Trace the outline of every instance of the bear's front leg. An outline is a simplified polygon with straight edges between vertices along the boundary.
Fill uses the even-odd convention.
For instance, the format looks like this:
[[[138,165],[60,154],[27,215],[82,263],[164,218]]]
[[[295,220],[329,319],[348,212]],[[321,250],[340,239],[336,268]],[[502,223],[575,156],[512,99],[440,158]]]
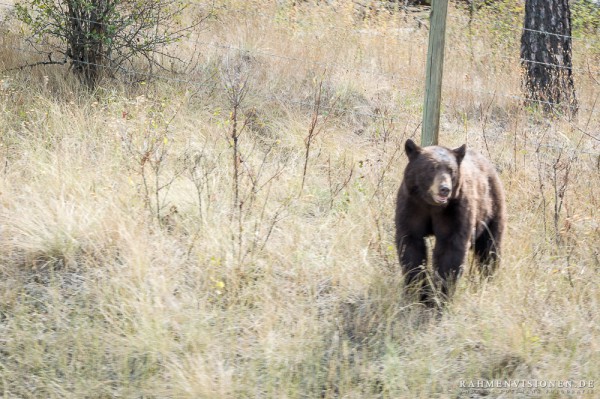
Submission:
[[[431,290],[427,282],[425,269],[426,261],[426,246],[424,237],[409,235],[399,235],[397,245],[400,261],[403,271],[405,282],[405,291],[409,294],[416,294],[420,302],[428,302]]]
[[[454,232],[454,234],[438,236],[436,234],[436,242],[433,253],[433,267],[436,275],[434,279],[435,284],[439,289],[443,300],[447,301],[454,291],[455,284],[466,258],[466,254],[469,242],[469,235],[458,232]]]

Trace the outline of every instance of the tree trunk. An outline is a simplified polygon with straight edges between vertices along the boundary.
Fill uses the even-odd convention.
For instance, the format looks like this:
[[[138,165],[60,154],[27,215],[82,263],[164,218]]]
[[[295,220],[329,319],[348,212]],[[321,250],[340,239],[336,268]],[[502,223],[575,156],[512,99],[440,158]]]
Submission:
[[[71,25],[70,34],[67,39],[69,43],[69,55],[72,60],[73,69],[78,73],[83,82],[93,89],[103,71],[104,64],[105,52],[103,44],[105,39],[106,23],[106,17],[108,13],[110,5],[107,0],[93,0],[89,1],[81,0],[67,0],[68,14],[68,18]]]
[[[568,0],[526,0],[524,27],[521,39],[521,62],[524,70],[523,81],[523,89],[530,105],[541,104],[546,111],[561,110],[573,115],[577,110],[577,102],[574,85],[572,69],[571,15]]]

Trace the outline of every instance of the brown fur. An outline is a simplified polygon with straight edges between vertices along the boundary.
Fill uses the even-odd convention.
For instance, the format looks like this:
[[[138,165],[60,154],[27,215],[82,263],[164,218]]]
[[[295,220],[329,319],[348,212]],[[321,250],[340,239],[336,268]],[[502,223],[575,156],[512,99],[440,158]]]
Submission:
[[[432,287],[427,281],[433,281],[441,290],[442,295],[447,299],[465,261],[468,248],[474,246],[475,257],[484,276],[490,275],[496,268],[499,262],[500,249],[505,223],[504,191],[500,180],[492,164],[481,155],[462,146],[452,150],[441,146],[419,147],[410,138],[404,146],[409,159],[398,194],[396,212],[396,244],[407,287],[411,287],[417,291],[420,300],[430,306],[435,304]],[[433,235],[436,239],[433,255],[433,279],[425,279],[426,249],[425,238]]]

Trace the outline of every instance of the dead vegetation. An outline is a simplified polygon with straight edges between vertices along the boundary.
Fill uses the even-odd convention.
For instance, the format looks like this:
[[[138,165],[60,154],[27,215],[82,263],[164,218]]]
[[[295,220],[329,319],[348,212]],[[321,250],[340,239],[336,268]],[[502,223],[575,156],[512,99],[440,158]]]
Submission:
[[[478,25],[466,26],[460,10],[451,9],[441,140],[448,147],[465,143],[490,157],[499,170],[506,189],[509,220],[502,267],[495,279],[484,285],[462,278],[452,305],[438,318],[403,300],[393,240],[393,205],[406,161],[402,149],[405,139],[419,136],[427,31],[406,14],[385,12],[357,19],[352,2],[330,4],[222,1],[210,26],[180,46],[181,56],[195,57],[198,65],[186,75],[168,75],[132,86],[106,81],[94,93],[83,88],[58,66],[2,73],[0,89],[0,332],[0,385],[3,397],[309,398],[450,398],[463,397],[459,382],[481,379],[594,380],[600,373],[599,342],[600,198],[598,85],[586,70],[596,54],[574,44],[580,113],[577,119],[547,118],[518,101],[519,75],[516,43],[486,29],[485,14]],[[3,21],[2,68],[11,68],[31,56],[20,49],[18,28]],[[478,34],[465,41],[470,28]]]

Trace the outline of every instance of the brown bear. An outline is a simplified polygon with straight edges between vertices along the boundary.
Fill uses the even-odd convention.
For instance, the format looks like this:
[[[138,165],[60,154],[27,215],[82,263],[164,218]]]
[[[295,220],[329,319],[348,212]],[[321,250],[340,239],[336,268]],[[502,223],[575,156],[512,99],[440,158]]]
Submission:
[[[395,221],[396,225],[396,245],[400,262],[405,278],[405,284],[409,292],[416,292],[420,301],[430,307],[437,304],[432,282],[444,300],[448,298],[465,262],[468,248],[472,247],[483,276],[488,276],[497,268],[505,220],[504,190],[493,165],[480,154],[466,149],[466,145],[453,149],[437,146],[420,147],[408,138],[404,146],[409,162],[405,170],[403,181],[398,192]],[[430,279],[425,272],[427,253],[425,237],[435,235],[435,246],[433,250],[433,274]]]

